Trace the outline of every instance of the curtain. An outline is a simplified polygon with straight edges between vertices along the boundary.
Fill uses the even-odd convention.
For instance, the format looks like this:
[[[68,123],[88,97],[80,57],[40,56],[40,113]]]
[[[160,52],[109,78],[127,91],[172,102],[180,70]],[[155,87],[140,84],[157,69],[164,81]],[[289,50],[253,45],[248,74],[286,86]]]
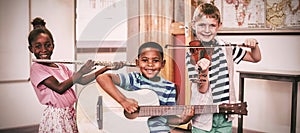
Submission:
[[[173,9],[174,1],[172,0],[128,0],[127,4],[128,8],[128,18],[129,16],[128,25],[128,40],[127,44],[128,48],[127,52],[129,60],[132,60],[136,58],[137,50],[141,44],[149,41],[153,41],[158,43],[162,46],[164,50],[164,57],[166,61],[166,64],[164,68],[161,72],[161,76],[167,79],[167,80],[174,81],[173,65],[173,61],[172,56],[173,52],[170,50],[164,48],[166,44],[172,44],[173,37],[170,32],[170,26],[173,20],[174,13]],[[131,53],[136,53],[134,54]]]

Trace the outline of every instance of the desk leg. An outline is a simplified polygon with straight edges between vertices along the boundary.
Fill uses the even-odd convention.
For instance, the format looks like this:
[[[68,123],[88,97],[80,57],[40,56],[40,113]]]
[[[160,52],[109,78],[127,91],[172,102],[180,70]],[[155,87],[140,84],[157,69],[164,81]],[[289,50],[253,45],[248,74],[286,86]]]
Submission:
[[[292,87],[292,103],[291,107],[292,105],[291,122],[291,126],[290,133],[296,133],[296,127],[297,111],[297,97],[298,91],[297,93],[298,89],[298,82],[294,81]]]
[[[244,101],[244,79],[240,74],[239,85],[239,101],[242,102]],[[243,116],[241,115],[238,119],[238,133],[243,133]]]

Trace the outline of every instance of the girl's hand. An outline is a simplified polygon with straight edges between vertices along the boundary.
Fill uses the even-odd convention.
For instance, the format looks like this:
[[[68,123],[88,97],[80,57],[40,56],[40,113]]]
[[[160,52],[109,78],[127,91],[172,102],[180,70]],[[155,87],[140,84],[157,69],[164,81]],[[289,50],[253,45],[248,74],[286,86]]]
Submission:
[[[91,60],[89,60],[79,69],[81,70],[77,71],[83,74],[86,74],[94,70],[95,69],[94,65],[95,67],[95,62]]]
[[[201,58],[203,59],[200,59],[197,63],[195,67],[196,71],[200,71],[208,69],[208,67],[209,67],[211,62],[209,62],[211,61],[205,58]]]
[[[138,102],[136,100],[128,98],[127,97],[124,101],[120,102],[121,106],[125,109],[125,111],[129,113],[133,113],[133,112],[137,111],[138,107]]]
[[[122,62],[113,62],[113,65],[111,66],[107,66],[108,69],[112,70],[116,70],[121,69],[124,65],[124,63]]]
[[[245,40],[244,45],[247,47],[252,48],[256,48],[256,47],[258,44],[257,40],[253,38],[249,38]]]

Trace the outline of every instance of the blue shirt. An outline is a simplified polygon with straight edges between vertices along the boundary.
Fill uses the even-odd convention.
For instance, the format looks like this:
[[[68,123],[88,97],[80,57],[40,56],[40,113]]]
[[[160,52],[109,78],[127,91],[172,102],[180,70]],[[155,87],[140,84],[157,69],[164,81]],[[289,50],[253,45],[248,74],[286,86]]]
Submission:
[[[149,89],[155,92],[157,95],[159,99],[160,105],[176,105],[176,88],[174,83],[167,80],[161,77],[160,76],[160,81],[156,82],[154,82],[142,76],[142,74],[137,72],[130,72],[132,73],[124,74],[119,74],[120,82],[120,87],[126,90],[130,91],[144,89]],[[151,133],[158,132],[170,132],[170,128],[167,123],[167,119],[164,117],[152,117],[148,119],[148,126],[149,128]]]

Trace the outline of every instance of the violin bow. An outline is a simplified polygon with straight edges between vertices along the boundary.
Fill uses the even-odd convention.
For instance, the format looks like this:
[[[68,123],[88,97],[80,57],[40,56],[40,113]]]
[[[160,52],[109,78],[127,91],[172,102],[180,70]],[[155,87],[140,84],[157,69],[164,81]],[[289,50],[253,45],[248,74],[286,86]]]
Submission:
[[[231,43],[227,44],[220,45],[212,46],[214,45],[208,46],[195,46],[181,45],[171,45],[169,44],[165,45],[165,48],[172,47],[168,49],[184,48],[209,48],[222,47],[237,46],[245,47],[245,44],[244,43],[240,44],[229,44]]]

